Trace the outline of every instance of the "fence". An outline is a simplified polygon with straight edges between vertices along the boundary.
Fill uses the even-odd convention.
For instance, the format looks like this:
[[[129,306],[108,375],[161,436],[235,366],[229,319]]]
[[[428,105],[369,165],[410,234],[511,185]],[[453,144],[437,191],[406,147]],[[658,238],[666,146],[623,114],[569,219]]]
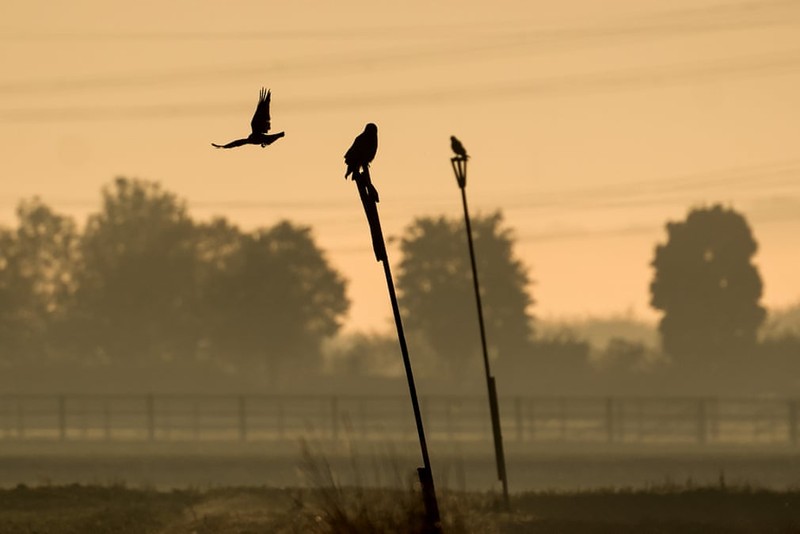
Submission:
[[[410,406],[406,397],[315,396],[107,395],[0,395],[0,441],[14,440],[205,441],[272,441],[305,439],[381,441],[401,442],[417,439]],[[515,397],[500,399],[501,422],[505,440],[509,445],[541,443],[731,444],[748,445],[769,444],[798,445],[798,399],[675,398],[559,398]],[[429,396],[421,400],[428,439],[433,442],[468,443],[491,442],[492,436],[486,398],[476,397]]]

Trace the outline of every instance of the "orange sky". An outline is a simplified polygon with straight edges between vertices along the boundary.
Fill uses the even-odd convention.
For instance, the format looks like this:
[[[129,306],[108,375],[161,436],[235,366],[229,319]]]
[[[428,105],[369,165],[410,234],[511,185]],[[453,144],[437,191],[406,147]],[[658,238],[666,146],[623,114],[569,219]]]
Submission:
[[[343,180],[343,153],[367,121],[379,125],[380,146],[373,168],[385,233],[397,237],[415,215],[461,213],[458,190],[449,165],[449,135],[457,134],[471,154],[468,193],[472,213],[501,209],[519,237],[517,252],[530,269],[538,317],[563,317],[631,311],[642,318],[656,317],[647,305],[653,247],[665,237],[664,222],[683,218],[690,207],[720,201],[745,213],[761,246],[756,259],[765,283],[764,303],[775,308],[800,301],[800,156],[800,1],[741,2],[606,0],[487,2],[273,2],[143,1],[132,3],[87,0],[58,3],[33,0],[0,6],[0,222],[11,223],[17,200],[37,193],[58,210],[82,218],[98,206],[100,187],[119,175],[157,180],[186,199],[198,219],[220,213],[248,228],[286,218],[313,226],[319,244],[350,282],[350,328],[381,328],[391,316],[382,272],[372,258],[367,227],[353,184]],[[260,86],[272,88],[273,130],[286,130],[286,137],[270,147],[217,151],[208,144],[246,136]]]

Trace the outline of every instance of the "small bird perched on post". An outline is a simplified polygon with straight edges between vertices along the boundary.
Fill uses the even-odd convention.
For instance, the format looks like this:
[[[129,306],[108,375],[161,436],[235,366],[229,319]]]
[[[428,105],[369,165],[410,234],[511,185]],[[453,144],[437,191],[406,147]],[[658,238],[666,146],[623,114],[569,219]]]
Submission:
[[[347,166],[347,170],[345,175],[345,179],[352,174],[355,181],[358,178],[366,178],[365,183],[368,195],[376,202],[379,202],[379,196],[377,191],[371,182],[368,171],[369,167],[377,152],[378,141],[377,130],[377,126],[373,123],[368,123],[365,127],[364,131],[355,138],[351,146],[344,155],[344,159]]]
[[[344,159],[347,166],[346,179],[350,174],[359,172],[362,170],[366,171],[376,154],[378,145],[377,126],[373,123],[368,123],[365,127],[364,131],[355,138],[351,146],[344,155]]]
[[[467,153],[464,147],[460,141],[456,137],[451,135],[450,137],[451,141],[451,148],[458,158],[469,159]]]
[[[376,205],[379,201],[379,193],[372,183],[369,171],[369,165],[376,155],[378,142],[377,133],[377,126],[373,123],[368,123],[363,132],[356,137],[344,156],[347,167],[345,178],[352,175],[352,179],[356,183],[358,192],[369,224],[376,261],[384,261],[386,257],[386,251]]]
[[[211,142],[214,147],[227,149],[249,144],[261,145],[262,148],[273,143],[278,139],[285,136],[285,132],[280,132],[273,134],[268,134],[271,125],[270,112],[271,91],[262,88],[260,94],[256,110],[251,121],[251,134],[246,138],[236,140],[224,145],[219,145]]]

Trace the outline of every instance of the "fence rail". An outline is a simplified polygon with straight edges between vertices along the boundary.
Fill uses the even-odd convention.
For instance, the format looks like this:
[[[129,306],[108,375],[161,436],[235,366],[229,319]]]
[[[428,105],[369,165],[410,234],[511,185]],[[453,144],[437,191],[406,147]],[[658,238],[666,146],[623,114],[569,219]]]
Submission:
[[[276,441],[302,438],[331,440],[394,441],[415,440],[416,434],[408,401],[405,397],[329,396],[93,395],[0,395],[0,441],[16,440],[85,441]],[[510,444],[556,443],[675,444],[799,445],[799,399],[672,398],[599,398],[509,397],[500,399],[500,416],[505,441]],[[492,442],[488,403],[480,397],[430,396],[420,400],[430,441],[465,443]]]

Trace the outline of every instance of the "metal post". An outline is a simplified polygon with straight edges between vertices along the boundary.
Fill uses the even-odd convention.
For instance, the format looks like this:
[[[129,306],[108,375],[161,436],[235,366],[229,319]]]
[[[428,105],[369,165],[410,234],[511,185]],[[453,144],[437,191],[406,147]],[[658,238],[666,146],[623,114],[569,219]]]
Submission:
[[[148,439],[152,442],[155,438],[155,415],[154,398],[152,394],[148,394],[146,397],[146,407],[147,425],[147,429]]]
[[[613,443],[615,436],[614,407],[614,403],[613,398],[609,397],[606,400],[606,404],[605,408],[606,416],[605,414],[606,424],[605,422],[607,438],[608,443]]]
[[[192,405],[191,419],[192,429],[192,434],[195,440],[199,439],[200,429],[200,411],[199,402],[198,398],[194,398]]]
[[[333,440],[337,440],[339,435],[339,421],[338,400],[336,396],[332,396],[330,400],[331,416],[331,434]]]
[[[508,485],[506,471],[503,443],[495,378],[491,374],[487,346],[483,313],[478,275],[476,264],[470,218],[465,190],[466,186],[467,166],[468,157],[464,154],[451,158],[451,162],[461,193],[467,237],[477,309],[483,358],[490,408],[498,477],[502,481],[504,503],[508,510],[509,506]]]
[[[103,418],[104,436],[106,440],[111,440],[111,415],[110,400],[106,398],[103,403]]]
[[[18,439],[23,439],[25,436],[25,412],[23,404],[23,401],[21,397],[17,397],[16,402],[16,435]]]
[[[707,440],[707,426],[706,403],[705,399],[697,399],[697,442],[700,444],[705,444]]]
[[[277,404],[277,419],[278,431],[279,439],[283,440],[285,437],[285,416],[284,405],[282,401],[278,399]]]
[[[59,439],[63,441],[66,439],[66,399],[64,395],[59,395],[58,400],[58,415],[59,435]]]
[[[244,443],[247,439],[247,409],[246,398],[243,394],[238,397],[238,416],[239,436],[239,440]]]
[[[360,423],[361,437],[362,439],[366,439],[367,433],[367,425],[366,404],[364,399],[359,399],[358,404],[358,410]]]
[[[422,416],[415,384],[398,302],[388,259],[376,204],[378,200],[377,192],[372,184],[368,167],[364,166],[363,170],[356,170],[353,174],[353,179],[356,183],[360,198],[369,224],[376,260],[383,264],[384,271],[398,337],[420,444],[423,466],[417,469],[422,490],[428,526],[431,531],[438,531],[440,527],[440,517],[428,450],[424,430]]]

